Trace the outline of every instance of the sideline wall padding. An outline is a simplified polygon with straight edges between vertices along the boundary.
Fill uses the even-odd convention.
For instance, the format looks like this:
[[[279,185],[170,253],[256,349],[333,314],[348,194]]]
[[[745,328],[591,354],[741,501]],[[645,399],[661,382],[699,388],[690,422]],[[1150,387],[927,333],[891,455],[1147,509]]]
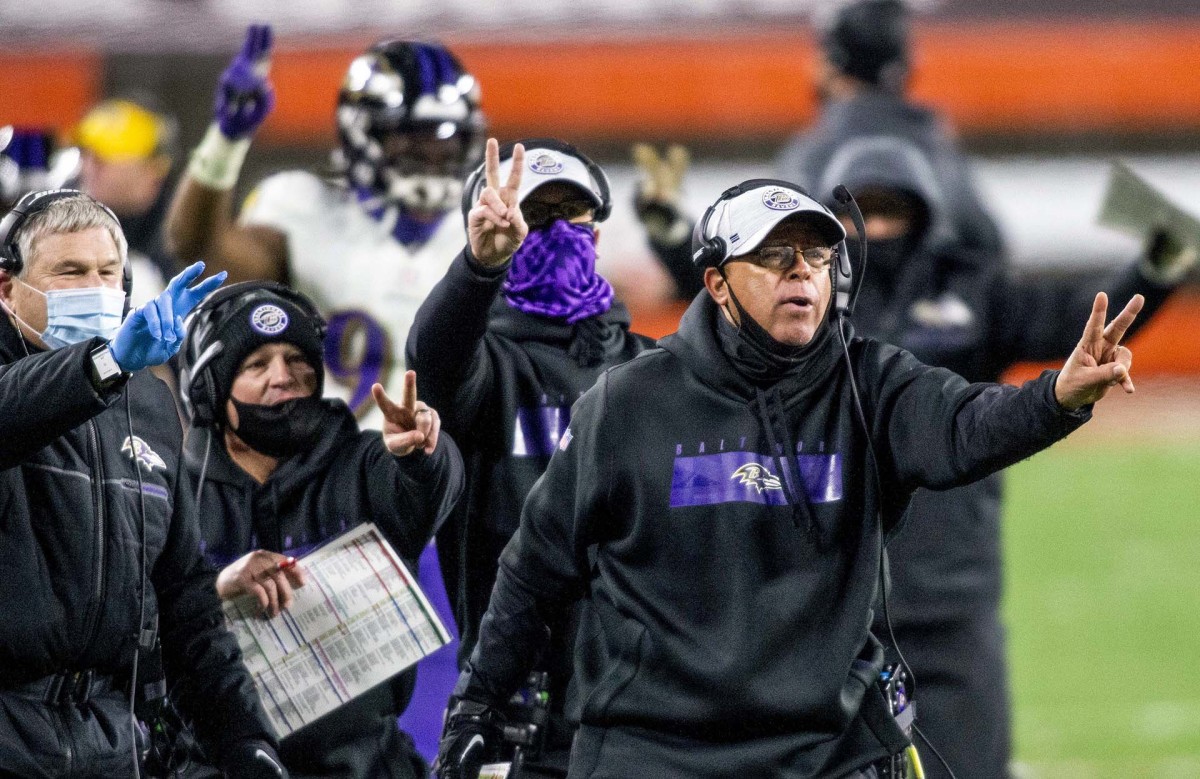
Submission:
[[[498,135],[555,134],[582,140],[623,140],[635,137],[678,138],[684,140],[777,139],[812,120],[816,106],[811,84],[816,44],[808,27],[767,28],[719,29],[675,39],[658,29],[641,36],[584,40],[550,37],[497,43],[478,40],[449,41],[482,82],[485,108]],[[1009,135],[1109,133],[1164,133],[1200,130],[1200,90],[1195,88],[1195,68],[1200,59],[1200,21],[1182,18],[1153,21],[1105,21],[1055,20],[928,22],[916,28],[915,96],[941,108],[960,133]],[[333,139],[332,114],[336,92],[348,63],[374,37],[368,32],[361,38],[282,40],[271,69],[279,99],[264,129],[262,140],[282,145],[327,146]],[[0,53],[0,122],[64,126],[77,120],[97,95],[104,61],[98,55],[65,46]],[[188,67],[187,54],[178,60],[178,67]]]

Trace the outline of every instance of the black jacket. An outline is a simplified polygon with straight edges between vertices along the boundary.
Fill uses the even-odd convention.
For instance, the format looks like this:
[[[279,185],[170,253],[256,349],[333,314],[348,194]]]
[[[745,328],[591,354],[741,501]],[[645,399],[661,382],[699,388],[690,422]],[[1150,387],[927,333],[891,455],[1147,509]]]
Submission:
[[[462,448],[468,476],[466,497],[438,538],[438,550],[447,589],[461,633],[461,659],[469,655],[490,596],[500,554],[517,527],[526,495],[544,470],[570,420],[571,406],[606,368],[629,360],[652,342],[629,332],[629,314],[619,303],[608,312],[573,326],[519,312],[499,296],[508,266],[494,271],[476,267],[465,253],[459,256],[419,309],[407,343],[407,364],[417,372],[420,395],[440,412],[445,429],[451,431]],[[552,706],[560,710],[571,668],[572,629],[565,619],[553,626],[554,641],[545,668],[553,673]]]
[[[225,628],[212,572],[199,554],[199,533],[186,474],[182,470],[181,431],[169,389],[147,371],[137,373],[123,386],[98,395],[88,376],[88,355],[99,339],[45,352],[24,342],[5,317],[0,323],[0,566],[0,687],[6,688],[57,672],[90,669],[119,677],[128,675],[138,628],[141,551],[144,545],[149,581],[145,594],[148,625],[158,615],[166,674],[184,712],[195,722],[199,736],[217,757],[235,740],[253,737],[274,741],[233,636]],[[134,427],[131,441],[126,401]]]
[[[920,155],[906,154],[902,141],[856,152],[851,146],[831,150],[832,166],[846,172],[827,170],[819,174],[830,190],[836,178],[852,188],[859,181],[882,181],[918,196],[929,211],[929,224],[899,255],[893,266],[871,261],[853,316],[857,333],[902,347],[927,364],[948,368],[972,381],[996,381],[1018,361],[1064,361],[1079,341],[1097,291],[1108,293],[1110,318],[1137,292],[1145,296],[1145,306],[1125,338],[1132,337],[1166,301],[1173,288],[1153,282],[1143,271],[1143,260],[1110,273],[1015,275],[1001,253],[967,249],[949,208],[950,197],[933,176],[922,175]],[[946,492],[918,491],[903,530],[889,545],[893,589],[889,607],[893,620],[901,624],[926,624],[963,617],[999,605],[1002,581],[1000,538],[1002,475],[998,473],[978,482]]]
[[[1085,421],[1090,411],[1066,412],[1054,402],[1054,371],[1021,388],[969,383],[946,370],[929,368],[896,347],[855,339],[850,354],[878,457],[881,492],[876,489],[839,342],[825,326],[801,367],[767,389],[755,389],[727,358],[716,336],[718,309],[707,295],[700,295],[685,314],[678,332],[626,365],[608,371],[573,409],[570,430],[526,503],[519,530],[505,550],[493,597],[459,693],[491,703],[504,697],[521,678],[541,638],[544,621],[580,597],[588,597],[576,661],[580,730],[573,755],[594,757],[609,775],[716,777],[751,776],[840,776],[898,748],[875,685],[883,654],[868,631],[877,594],[880,533],[895,527],[916,487],[948,487],[970,481],[1041,450]]]
[[[212,563],[223,567],[256,548],[299,555],[361,523],[374,522],[413,573],[421,552],[461,494],[463,482],[462,460],[450,436],[442,434],[432,456],[417,452],[398,459],[387,450],[378,431],[360,431],[352,414],[342,401],[325,401],[326,421],[321,439],[310,449],[282,462],[261,486],[229,458],[220,434],[204,429],[194,431],[187,444],[186,461],[193,480],[205,472],[199,505],[205,554]],[[414,667],[283,740],[281,756],[289,769],[300,774],[348,777],[373,777],[386,774],[385,765],[402,772],[405,761],[419,761],[406,737],[397,735],[395,719],[408,705],[416,675]]]
[[[824,105],[816,123],[805,132],[795,136],[781,152],[776,161],[776,175],[804,187],[817,199],[828,200],[832,192],[820,189],[822,175],[835,151],[854,139],[884,135],[901,137],[916,145],[931,161],[937,181],[946,194],[951,219],[967,248],[996,252],[1003,248],[998,228],[979,200],[968,165],[939,118],[929,109],[909,102],[902,97],[878,90],[867,89],[850,99],[830,102]]]

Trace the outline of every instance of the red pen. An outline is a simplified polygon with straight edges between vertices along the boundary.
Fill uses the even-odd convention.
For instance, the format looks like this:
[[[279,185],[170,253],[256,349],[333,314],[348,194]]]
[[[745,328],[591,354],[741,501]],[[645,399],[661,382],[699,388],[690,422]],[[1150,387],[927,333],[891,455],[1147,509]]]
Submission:
[[[297,558],[289,556],[283,561],[278,564],[277,570],[282,572],[295,567],[298,562]]]

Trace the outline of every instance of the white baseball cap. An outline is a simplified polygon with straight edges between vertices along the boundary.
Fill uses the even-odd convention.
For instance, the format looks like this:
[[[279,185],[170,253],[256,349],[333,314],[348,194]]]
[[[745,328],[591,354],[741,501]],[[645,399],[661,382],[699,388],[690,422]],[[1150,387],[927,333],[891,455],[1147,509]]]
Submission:
[[[518,201],[522,202],[535,190],[545,184],[557,181],[566,182],[576,185],[594,201],[597,208],[601,208],[605,204],[602,190],[591,174],[586,164],[577,157],[561,150],[534,145],[526,147],[521,182],[518,192]],[[511,156],[500,164],[499,177],[500,182],[506,181],[512,169],[513,159]]]
[[[731,258],[742,256],[753,251],[779,223],[788,218],[803,214],[830,246],[835,246],[846,238],[846,232],[840,221],[823,205],[796,188],[786,186],[781,182],[756,185],[751,181],[740,185],[741,193],[717,201],[707,216],[707,221],[702,220],[704,242],[711,244],[718,237],[724,242],[724,255],[718,258],[710,258],[711,264],[720,265]],[[697,253],[701,248],[701,236],[697,233],[697,244],[693,248]]]

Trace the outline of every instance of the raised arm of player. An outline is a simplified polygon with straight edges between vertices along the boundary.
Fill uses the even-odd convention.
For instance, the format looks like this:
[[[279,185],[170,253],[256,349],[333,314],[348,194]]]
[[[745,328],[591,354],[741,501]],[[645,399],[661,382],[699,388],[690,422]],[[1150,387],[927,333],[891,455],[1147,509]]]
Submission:
[[[241,50],[221,76],[215,99],[214,120],[203,140],[193,152],[190,162],[171,203],[164,229],[167,248],[182,261],[189,262],[199,258],[205,259],[212,270],[226,270],[232,282],[256,279],[286,280],[287,246],[285,235],[276,229],[264,226],[238,225],[233,221],[233,191],[253,134],[270,112],[275,97],[268,77],[272,36],[270,25],[250,25]]]

